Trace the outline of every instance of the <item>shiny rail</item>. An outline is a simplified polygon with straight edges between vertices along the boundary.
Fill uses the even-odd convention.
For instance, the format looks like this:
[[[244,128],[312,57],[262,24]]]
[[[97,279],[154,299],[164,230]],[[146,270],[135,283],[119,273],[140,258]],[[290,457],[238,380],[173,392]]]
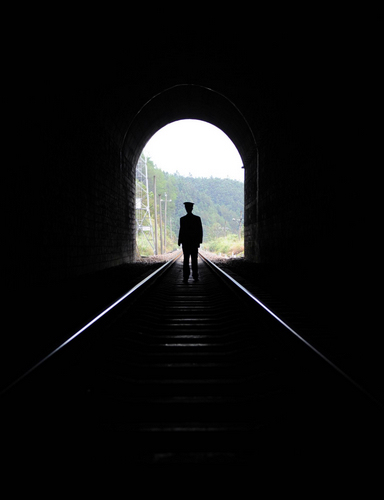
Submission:
[[[370,393],[362,386],[359,384],[326,356],[317,349],[293,328],[284,321],[265,304],[242,285],[229,275],[222,269],[200,252],[199,253],[200,258],[219,276],[225,281],[231,283],[234,288],[240,291],[248,297],[252,301],[260,306],[270,315],[286,329],[304,344],[313,352],[337,372],[346,380],[373,402],[376,405],[382,407],[381,402]]]
[[[99,323],[104,318],[108,318],[108,316],[120,306],[125,307],[130,299],[134,301],[159,279],[163,274],[167,272],[176,261],[182,256],[181,250],[179,253],[129,290],[117,300],[111,304],[99,314],[73,334],[66,340],[12,382],[4,389],[0,393],[1,396],[30,375],[52,358],[72,344],[83,334]],[[228,286],[237,293],[241,294],[253,303],[258,305],[286,329],[289,333],[293,335],[347,381],[368,398],[376,405],[382,408],[382,404],[370,393],[320,351],[317,349],[296,330],[281,318],[264,303],[236,280],[204,255],[201,251],[198,255],[218,277]]]
[[[47,355],[17,378],[4,389],[0,392],[0,396],[4,394],[31,374],[74,341],[81,335],[114,310],[125,301],[130,298],[132,299],[144,292],[145,288],[149,285],[152,284],[178,260],[181,256],[183,252],[179,252],[176,256],[167,262],[133,287],[94,318],[82,327]]]
[[[345,457],[367,456],[370,443],[376,442],[381,429],[381,413],[364,391],[267,306],[234,279],[201,254],[200,282],[184,283],[180,254],[151,274],[83,327],[14,383],[5,401],[7,427],[15,440],[35,438],[40,449],[42,437],[49,447],[54,436],[54,446],[58,451],[57,438],[65,446],[77,447],[79,442],[85,443],[87,455],[100,453],[104,456],[125,456],[134,463],[151,463],[171,457],[176,464],[180,453],[192,461],[203,455],[207,460],[212,455],[231,463],[255,461],[269,453],[287,453],[290,457],[324,457],[319,451],[338,450]]]

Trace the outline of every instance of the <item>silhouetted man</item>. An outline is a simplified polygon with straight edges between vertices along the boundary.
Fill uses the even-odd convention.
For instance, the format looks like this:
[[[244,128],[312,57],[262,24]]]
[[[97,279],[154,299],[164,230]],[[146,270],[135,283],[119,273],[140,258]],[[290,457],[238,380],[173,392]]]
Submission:
[[[193,206],[194,204],[190,202],[184,202],[187,213],[188,214],[180,218],[180,228],[179,232],[178,245],[182,244],[183,254],[184,254],[183,275],[183,281],[187,283],[190,273],[189,260],[191,256],[192,270],[193,280],[198,281],[198,266],[197,262],[198,254],[198,249],[203,239],[203,232],[201,218],[192,214]]]

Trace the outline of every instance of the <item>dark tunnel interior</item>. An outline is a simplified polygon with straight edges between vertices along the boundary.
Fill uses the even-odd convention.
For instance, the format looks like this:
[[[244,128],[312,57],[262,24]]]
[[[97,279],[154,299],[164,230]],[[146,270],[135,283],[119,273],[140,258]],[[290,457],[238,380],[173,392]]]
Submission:
[[[272,288],[281,296],[290,296],[317,320],[329,324],[330,336],[341,340],[353,364],[368,373],[370,382],[376,389],[382,373],[378,351],[380,336],[373,314],[379,310],[371,279],[376,281],[378,262],[364,234],[376,213],[370,207],[371,195],[361,187],[361,175],[350,173],[360,166],[355,155],[352,164],[347,154],[355,151],[355,135],[351,130],[359,121],[356,101],[365,97],[362,88],[353,88],[355,70],[359,63],[346,47],[341,61],[337,39],[315,38],[297,46],[287,43],[264,50],[255,40],[185,37],[177,44],[163,36],[155,43],[128,42],[115,51],[82,50],[59,40],[52,56],[40,47],[24,49],[18,64],[23,73],[12,72],[19,86],[12,85],[14,93],[12,115],[18,117],[17,147],[7,168],[6,217],[10,225],[6,271],[7,312],[13,319],[13,328],[3,333],[5,342],[21,345],[32,338],[44,344],[34,323],[44,311],[44,294],[50,294],[58,282],[74,283],[83,276],[131,263],[135,260],[135,167],[143,147],[160,128],[174,121],[187,118],[204,120],[220,128],[233,142],[241,155],[245,168],[244,215],[245,260],[261,268]]]

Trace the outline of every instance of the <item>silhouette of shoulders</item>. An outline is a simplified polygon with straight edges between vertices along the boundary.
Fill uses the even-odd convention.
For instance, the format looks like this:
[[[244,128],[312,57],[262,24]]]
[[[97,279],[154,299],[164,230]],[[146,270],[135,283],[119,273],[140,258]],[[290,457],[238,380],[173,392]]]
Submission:
[[[181,217],[181,219],[185,219],[192,218],[200,219],[200,217],[194,214],[190,213],[191,214],[187,214]]]

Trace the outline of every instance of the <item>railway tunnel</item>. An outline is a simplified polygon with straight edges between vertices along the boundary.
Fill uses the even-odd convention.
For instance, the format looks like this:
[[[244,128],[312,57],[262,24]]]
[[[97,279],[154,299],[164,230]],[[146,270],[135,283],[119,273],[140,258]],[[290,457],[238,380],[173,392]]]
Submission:
[[[250,69],[239,60],[197,61],[184,68],[185,76],[172,73],[172,61],[154,54],[149,78],[145,71],[134,75],[122,75],[91,79],[93,74],[76,73],[76,82],[54,81],[51,87],[44,90],[34,128],[39,132],[39,124],[44,128],[42,147],[23,178],[29,182],[20,208],[20,223],[30,229],[31,245],[21,262],[29,259],[36,264],[28,267],[28,279],[70,277],[134,261],[134,171],[137,160],[147,141],[162,127],[174,121],[187,118],[199,119],[213,124],[225,132],[237,148],[244,163],[245,175],[245,258],[255,262],[304,267],[309,261],[324,263],[327,258],[327,240],[334,236],[335,218],[333,194],[337,175],[329,178],[324,174],[333,157],[324,160],[321,131],[328,117],[323,106],[326,97],[307,89],[298,88],[299,97],[290,94],[293,88],[284,88],[280,82],[280,75],[263,69],[251,76]],[[29,225],[29,218],[36,222]]]
[[[249,53],[235,44],[214,45],[206,50],[202,41],[200,46],[151,46],[146,53],[129,54],[133,63],[125,67],[112,57],[100,61],[69,59],[67,64],[59,59],[46,68],[43,60],[35,71],[35,86],[31,85],[23,115],[27,121],[25,142],[31,141],[31,155],[22,170],[21,182],[16,182],[18,199],[23,200],[15,207],[17,223],[14,227],[16,273],[20,273],[23,284],[44,280],[73,277],[134,261],[134,166],[145,144],[162,126],[182,118],[196,118],[213,124],[225,132],[238,149],[243,161],[245,173],[245,255],[248,260],[298,274],[310,267],[313,272],[320,267],[330,275],[339,257],[342,226],[337,187],[339,172],[333,167],[332,114],[331,89],[323,85],[326,79],[308,65],[303,71],[299,63],[285,62],[283,57],[264,63],[260,57],[256,65],[249,64]],[[328,252],[330,240],[334,251]]]
[[[21,106],[27,123],[24,129],[26,156],[15,171],[13,199],[18,199],[11,235],[13,247],[9,289],[12,297],[21,290],[28,299],[26,307],[35,321],[44,297],[59,283],[75,283],[79,278],[135,261],[135,166],[143,147],[160,128],[176,120],[190,118],[208,121],[225,132],[240,152],[245,172],[244,194],[245,208],[244,220],[245,260],[261,267],[271,281],[271,286],[280,293],[293,295],[304,309],[309,308],[315,317],[333,318],[332,334],[345,341],[353,359],[357,351],[364,353],[355,365],[375,365],[377,339],[371,328],[351,330],[353,323],[368,325],[364,314],[346,319],[346,313],[358,303],[350,285],[362,271],[348,251],[349,222],[345,223],[346,208],[351,200],[350,190],[340,190],[340,180],[344,179],[345,165],[338,163],[340,130],[335,124],[340,118],[340,88],[332,61],[314,56],[313,62],[294,60],[281,52],[277,57],[254,58],[255,46],[248,49],[230,42],[206,45],[195,43],[161,44],[129,54],[129,63],[123,64],[121,56],[100,58],[57,58],[48,65],[45,59],[37,60],[34,79]],[[32,333],[22,327],[10,343],[19,344],[32,336],[38,344],[46,342],[37,332]],[[370,375],[374,379],[378,373],[375,368]],[[12,345],[11,356],[18,356]],[[364,348],[359,342],[364,337]]]

